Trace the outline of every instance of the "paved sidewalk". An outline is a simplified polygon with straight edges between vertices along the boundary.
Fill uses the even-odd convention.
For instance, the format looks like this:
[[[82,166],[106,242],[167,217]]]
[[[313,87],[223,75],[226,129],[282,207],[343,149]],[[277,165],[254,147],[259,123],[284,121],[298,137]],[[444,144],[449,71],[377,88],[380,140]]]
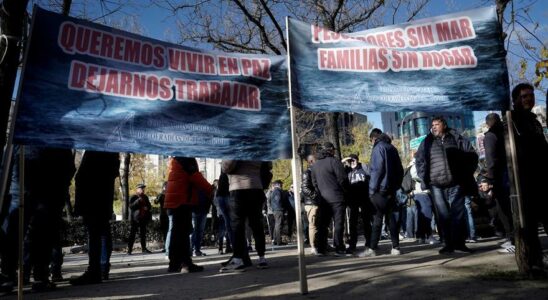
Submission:
[[[102,284],[74,287],[65,282],[60,283],[56,290],[44,293],[31,293],[28,286],[25,290],[25,299],[219,299],[378,299],[548,299],[548,280],[520,280],[516,275],[514,256],[497,254],[499,239],[486,239],[468,246],[477,251],[473,254],[456,253],[451,255],[438,255],[439,247],[402,242],[402,256],[392,256],[388,254],[390,248],[386,241],[381,244],[380,256],[372,258],[306,256],[309,294],[302,296],[299,291],[298,264],[295,245],[284,246],[268,249],[267,256],[270,269],[260,270],[250,266],[244,273],[222,274],[218,272],[221,262],[227,259],[229,255],[217,255],[215,250],[206,250],[207,256],[194,258],[195,263],[205,266],[205,271],[200,273],[184,274],[167,273],[167,261],[162,253],[128,255],[116,252],[112,258],[111,280]],[[64,278],[79,274],[84,271],[87,261],[86,255],[65,255]],[[15,299],[17,295],[13,294],[2,299]],[[548,238],[543,237],[544,245]]]

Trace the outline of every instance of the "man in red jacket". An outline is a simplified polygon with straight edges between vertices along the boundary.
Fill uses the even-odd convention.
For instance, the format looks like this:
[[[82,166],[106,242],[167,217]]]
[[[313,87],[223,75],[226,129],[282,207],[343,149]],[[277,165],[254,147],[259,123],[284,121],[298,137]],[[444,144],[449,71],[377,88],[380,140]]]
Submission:
[[[195,158],[179,157],[173,157],[170,162],[170,168],[168,174],[168,181],[164,206],[167,209],[168,215],[172,216],[173,225],[169,249],[169,265],[168,272],[182,272],[186,273],[203,271],[203,267],[193,264],[190,251],[190,243],[189,236],[192,232],[192,207],[199,205],[198,191],[203,191],[208,197],[213,193],[213,188],[202,175],[198,170],[198,165]]]

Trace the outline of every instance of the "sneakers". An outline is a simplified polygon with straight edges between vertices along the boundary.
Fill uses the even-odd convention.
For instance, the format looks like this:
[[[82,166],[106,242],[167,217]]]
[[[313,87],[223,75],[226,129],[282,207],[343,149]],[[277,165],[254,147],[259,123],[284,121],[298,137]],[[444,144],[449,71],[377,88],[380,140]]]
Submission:
[[[433,237],[433,236],[428,239],[428,244],[433,245],[438,244],[441,242],[435,238],[436,237]]]
[[[200,272],[204,270],[204,268],[205,267],[194,264],[189,264],[191,265],[183,265],[181,268],[180,272],[183,273],[191,273]]]
[[[56,284],[51,282],[48,280],[44,281],[37,281],[33,282],[32,287],[32,292],[44,292],[52,290],[56,288]]]
[[[391,255],[401,255],[401,253],[400,249],[392,248],[391,253]]]
[[[439,250],[439,254],[450,254],[454,252],[454,249],[446,246],[444,247]]]
[[[205,256],[206,256],[206,254],[200,251],[195,251],[193,254],[194,257]]]
[[[348,250],[347,248],[345,253],[349,255],[353,255],[356,250],[354,247],[349,247]]]
[[[145,247],[142,251],[143,254],[151,254],[152,252],[146,248]],[[129,251],[128,254],[130,254]]]
[[[514,246],[510,240],[507,240],[507,241],[501,244],[500,247],[502,248],[506,248]]]
[[[361,258],[366,257],[375,257],[376,255],[376,251],[370,248],[366,248],[365,251],[357,255]]]
[[[515,254],[515,246],[513,245],[509,245],[511,246],[498,250],[497,249],[497,253],[502,254]]]
[[[101,283],[102,281],[101,274],[99,273],[96,274],[88,271],[85,271],[81,276],[69,279],[69,283],[72,285],[81,285],[94,284]]]
[[[60,282],[64,281],[64,279],[62,275],[58,273],[56,273],[51,275],[51,281],[54,282]]]
[[[233,258],[226,266],[222,267],[219,271],[221,273],[240,272],[244,272],[246,267],[245,266],[242,260],[237,258]]]
[[[265,258],[263,257],[259,257],[259,263],[257,264],[257,268],[260,269],[265,269],[269,268],[269,266]]]
[[[468,243],[477,243],[477,238],[475,237],[467,239],[466,240],[465,242]]]
[[[454,250],[467,253],[472,253],[475,251],[471,249],[464,245],[463,245],[459,247],[455,247],[455,249]]]

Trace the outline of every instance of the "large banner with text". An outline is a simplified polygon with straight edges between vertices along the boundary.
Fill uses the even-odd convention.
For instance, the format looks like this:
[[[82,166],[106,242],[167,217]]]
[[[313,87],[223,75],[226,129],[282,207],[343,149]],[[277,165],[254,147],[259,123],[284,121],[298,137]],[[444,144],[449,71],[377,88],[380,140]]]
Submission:
[[[284,56],[250,55],[199,50],[159,41],[97,24],[63,16],[36,7],[34,15],[31,39],[25,66],[14,139],[14,143],[106,151],[150,153],[169,155],[220,158],[271,160],[290,156],[291,145],[288,99],[287,64]]]
[[[507,108],[509,101],[509,91],[505,52],[500,36],[495,7],[488,7],[469,11],[414,21],[409,23],[378,28],[348,34],[332,32],[324,28],[289,19],[289,35],[292,90],[295,105],[307,110],[320,111],[348,111],[361,113],[373,111],[397,111],[401,110],[451,112],[478,110],[501,110]]]

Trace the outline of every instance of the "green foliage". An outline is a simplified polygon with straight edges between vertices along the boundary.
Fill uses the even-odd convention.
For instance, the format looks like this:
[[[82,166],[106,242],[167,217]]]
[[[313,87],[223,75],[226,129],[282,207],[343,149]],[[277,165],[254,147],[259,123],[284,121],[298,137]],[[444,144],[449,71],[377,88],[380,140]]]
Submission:
[[[372,145],[369,139],[369,132],[373,127],[371,123],[367,122],[368,123],[360,123],[352,127],[351,132],[353,143],[341,146],[341,153],[343,158],[351,154],[357,154],[361,162],[365,163],[369,162]]]
[[[292,177],[291,160],[287,159],[289,160],[277,160],[273,162],[273,167],[272,171],[273,175],[273,181],[277,180],[281,180],[283,184],[283,188],[288,190],[292,183]]]

